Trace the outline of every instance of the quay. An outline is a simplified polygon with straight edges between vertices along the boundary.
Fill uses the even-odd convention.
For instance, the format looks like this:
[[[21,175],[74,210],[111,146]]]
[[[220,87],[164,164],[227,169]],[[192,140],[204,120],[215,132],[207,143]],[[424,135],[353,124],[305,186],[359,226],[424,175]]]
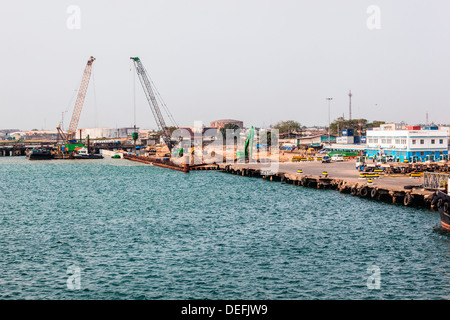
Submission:
[[[436,191],[424,189],[422,185],[423,177],[411,177],[407,175],[398,175],[382,174],[377,178],[360,178],[360,172],[356,170],[354,161],[321,164],[317,162],[299,163],[279,163],[279,169],[275,172],[270,172],[267,167],[261,164],[219,164],[219,169],[227,173],[243,176],[260,178],[272,181],[278,181],[299,186],[321,189],[327,189],[336,190],[342,193],[346,193],[364,198],[370,198],[379,201],[386,201],[395,204],[402,204],[406,206],[424,206],[434,210],[434,206],[431,204],[434,192]],[[327,174],[323,174],[325,170]]]
[[[361,177],[361,172],[357,170],[355,161],[323,163],[316,161],[310,161],[302,163],[284,162],[277,163],[278,168],[275,173],[268,170],[267,164],[259,163],[239,163],[205,164],[192,166],[186,165],[181,166],[170,161],[164,161],[156,157],[149,157],[124,154],[123,158],[129,160],[153,165],[174,170],[185,172],[201,170],[217,170],[236,175],[259,178],[271,181],[277,181],[294,185],[319,189],[329,189],[365,198],[410,206],[420,206],[435,209],[432,202],[435,191],[423,188],[423,175],[414,175],[407,173],[400,174],[392,173],[388,170],[378,173],[373,177]]]

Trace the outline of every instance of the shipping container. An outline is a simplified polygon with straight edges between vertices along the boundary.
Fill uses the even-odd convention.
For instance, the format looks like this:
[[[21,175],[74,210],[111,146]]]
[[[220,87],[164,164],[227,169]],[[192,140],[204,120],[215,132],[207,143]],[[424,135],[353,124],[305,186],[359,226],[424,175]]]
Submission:
[[[342,132],[342,136],[353,136],[354,134],[354,130],[352,129],[343,129]]]
[[[352,136],[340,136],[342,137],[337,137],[336,142],[339,144],[353,144],[354,142],[354,137]]]

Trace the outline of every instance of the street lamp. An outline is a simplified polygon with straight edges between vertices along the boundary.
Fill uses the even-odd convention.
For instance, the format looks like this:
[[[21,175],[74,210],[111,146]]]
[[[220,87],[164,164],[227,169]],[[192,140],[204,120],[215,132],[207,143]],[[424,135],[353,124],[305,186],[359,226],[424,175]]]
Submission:
[[[327,101],[328,99],[328,107],[329,111],[328,113],[329,119],[328,134],[328,140],[329,146],[331,146],[330,133],[330,108],[331,100],[333,100],[333,98],[326,98]]]

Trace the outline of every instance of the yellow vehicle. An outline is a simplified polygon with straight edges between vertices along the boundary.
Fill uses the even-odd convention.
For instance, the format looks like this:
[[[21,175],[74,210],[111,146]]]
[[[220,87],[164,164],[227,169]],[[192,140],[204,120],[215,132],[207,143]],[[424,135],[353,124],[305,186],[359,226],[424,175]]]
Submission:
[[[374,178],[379,177],[379,174],[375,173],[361,173],[360,176],[362,178]]]
[[[411,174],[410,172],[410,177],[419,177],[423,176],[423,172],[412,172]]]

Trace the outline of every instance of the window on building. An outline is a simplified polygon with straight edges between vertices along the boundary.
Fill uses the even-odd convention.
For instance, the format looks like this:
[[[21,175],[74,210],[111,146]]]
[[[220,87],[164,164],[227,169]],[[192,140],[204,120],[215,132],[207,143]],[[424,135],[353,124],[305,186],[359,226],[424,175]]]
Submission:
[[[443,144],[443,139],[440,139],[439,142],[441,144]]]
[[[424,152],[421,152],[420,155],[423,156],[424,156]]]
[[[412,141],[412,144],[416,144],[416,140],[414,138]]]
[[[406,139],[402,139],[401,142],[401,144],[406,144]]]
[[[420,142],[420,144],[424,144],[424,139],[421,139]]]
[[[431,139],[431,144],[435,144],[435,139]]]
[[[400,139],[395,139],[395,144],[400,144]]]

